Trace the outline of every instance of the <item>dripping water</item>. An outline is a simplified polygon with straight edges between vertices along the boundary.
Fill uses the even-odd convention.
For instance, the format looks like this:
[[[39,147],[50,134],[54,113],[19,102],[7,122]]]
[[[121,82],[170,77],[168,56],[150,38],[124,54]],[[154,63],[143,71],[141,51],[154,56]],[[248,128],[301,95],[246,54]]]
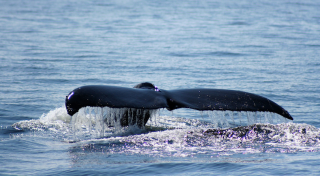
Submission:
[[[212,123],[214,124],[215,128],[227,128],[241,126],[247,126],[258,123],[265,123],[272,124],[283,123],[287,123],[289,120],[277,114],[270,112],[260,112],[242,111],[238,112],[234,111],[207,111],[209,117]]]
[[[75,114],[72,117],[70,124],[71,132],[72,130],[74,140],[85,138],[99,138],[116,135],[120,133],[124,134],[127,132],[140,131],[145,129],[144,123],[149,119],[152,123],[156,123],[156,118],[158,110],[151,110],[128,108],[120,108],[98,107],[83,107]]]
[[[70,124],[74,139],[89,138],[99,138],[117,135],[119,134],[123,135],[127,134],[140,133],[145,129],[144,123],[147,121],[146,125],[151,128],[161,126],[162,122],[158,123],[159,110],[152,110],[128,108],[92,107],[83,107],[72,118]],[[258,123],[267,123],[271,124],[288,122],[288,120],[277,114],[268,112],[253,112],[245,111],[241,112],[227,111],[206,111],[214,128],[229,128],[241,126],[246,126]],[[201,110],[201,116],[203,116],[203,112]]]

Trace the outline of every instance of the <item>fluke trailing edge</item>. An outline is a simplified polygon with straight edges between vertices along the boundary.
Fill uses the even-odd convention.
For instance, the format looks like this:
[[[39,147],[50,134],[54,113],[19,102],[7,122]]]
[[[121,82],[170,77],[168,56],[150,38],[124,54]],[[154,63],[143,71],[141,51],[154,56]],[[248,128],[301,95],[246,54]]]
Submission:
[[[72,116],[77,113],[80,108],[88,106],[93,107],[127,108],[131,109],[136,109],[140,111],[146,111],[153,109],[167,108],[168,110],[172,110],[180,108],[189,108],[202,111],[205,110],[217,110],[224,111],[228,110],[233,111],[252,111],[271,112],[276,113],[288,119],[293,120],[292,116],[283,108],[274,102],[264,97],[254,94],[241,91],[218,89],[192,89],[160,90],[151,83],[141,83],[132,88],[128,88],[112,86],[96,85],[85,86],[77,88],[71,92],[69,94],[66,98],[66,106],[68,114]],[[128,115],[124,114],[122,120],[121,125],[124,126],[128,125],[127,118]],[[141,125],[144,125],[147,121],[149,117],[147,117]],[[134,112],[125,112],[129,114]]]

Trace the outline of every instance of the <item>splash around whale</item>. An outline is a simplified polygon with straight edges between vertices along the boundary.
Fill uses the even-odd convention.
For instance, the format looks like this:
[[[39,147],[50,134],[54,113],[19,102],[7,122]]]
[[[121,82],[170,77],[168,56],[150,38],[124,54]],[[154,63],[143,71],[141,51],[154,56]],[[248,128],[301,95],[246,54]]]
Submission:
[[[78,112],[82,107],[101,107],[118,108],[125,109],[119,113],[118,112],[117,118],[120,122],[121,126],[127,126],[134,123],[141,127],[145,125],[152,114],[152,111],[163,108],[170,110],[181,108],[188,108],[203,111],[207,110],[212,111],[239,111],[262,112],[270,112],[278,114],[288,119],[293,120],[292,116],[282,107],[271,100],[258,95],[246,92],[234,90],[214,89],[206,89],[202,88],[190,89],[185,89],[167,90],[159,89],[151,83],[145,82],[137,85],[132,88],[119,87],[115,86],[97,85],[90,85],[77,88],[70,92],[66,97],[65,103],[68,114],[72,116]],[[135,117],[133,122],[130,117]]]

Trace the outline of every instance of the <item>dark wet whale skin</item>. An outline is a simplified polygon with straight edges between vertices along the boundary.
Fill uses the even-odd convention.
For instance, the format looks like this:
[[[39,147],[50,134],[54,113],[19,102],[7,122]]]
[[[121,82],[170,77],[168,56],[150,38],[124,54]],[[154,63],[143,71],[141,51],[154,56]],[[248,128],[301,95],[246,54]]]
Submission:
[[[274,102],[264,97],[254,94],[242,91],[218,89],[202,89],[204,88],[193,89],[159,90],[154,84],[147,83],[141,83],[131,88],[118,87],[114,86],[96,85],[83,86],[75,89],[66,97],[66,107],[69,115],[74,115],[80,108],[88,106],[93,107],[127,108],[135,109],[144,110],[167,108],[168,110],[172,110],[180,108],[189,108],[202,111],[207,110],[215,110],[224,111],[228,110],[233,111],[252,111],[271,112],[279,114],[288,119],[293,120],[292,116],[283,108]],[[134,113],[127,111],[123,116],[121,126],[128,126],[128,113]],[[139,126],[145,125],[151,115],[147,114],[143,121],[140,120]],[[141,119],[143,117],[137,117]]]

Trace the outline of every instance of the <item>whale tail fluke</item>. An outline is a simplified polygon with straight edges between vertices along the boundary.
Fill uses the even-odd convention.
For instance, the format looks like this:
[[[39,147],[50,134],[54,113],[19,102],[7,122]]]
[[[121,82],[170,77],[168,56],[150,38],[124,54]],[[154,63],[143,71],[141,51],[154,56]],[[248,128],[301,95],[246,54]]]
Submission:
[[[70,92],[68,96],[66,96],[66,106],[68,114],[72,116],[76,113],[83,107],[99,107],[122,108],[133,108],[143,112],[145,110],[165,108],[172,110],[180,108],[189,108],[202,111],[208,110],[229,111],[252,111],[271,112],[276,113],[288,119],[293,120],[292,116],[284,108],[272,101],[264,97],[254,94],[242,91],[218,89],[188,89],[166,90],[159,90],[157,87],[150,83],[142,83],[132,88],[128,88],[112,86],[93,85],[80,87]],[[124,120],[122,125],[127,127],[128,123],[125,117],[129,115],[123,114]],[[144,126],[148,118],[139,124]],[[133,114],[136,112],[127,112]]]

